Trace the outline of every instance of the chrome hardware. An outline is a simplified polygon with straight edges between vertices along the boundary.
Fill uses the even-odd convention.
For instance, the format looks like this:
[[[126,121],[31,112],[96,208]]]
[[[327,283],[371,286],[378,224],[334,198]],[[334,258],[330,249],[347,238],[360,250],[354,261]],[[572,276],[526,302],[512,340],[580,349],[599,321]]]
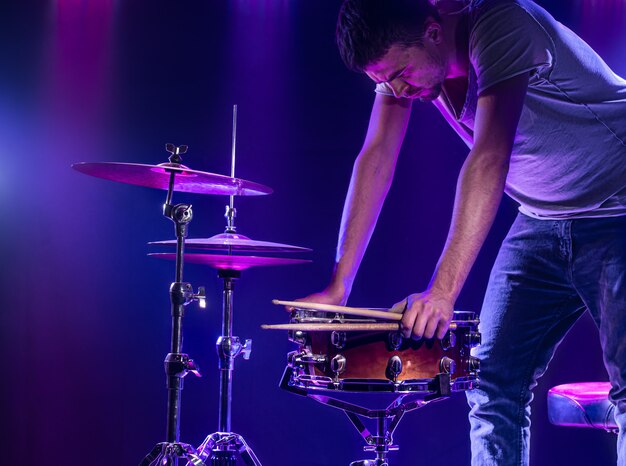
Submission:
[[[441,345],[443,350],[446,351],[456,346],[456,342],[457,338],[455,333],[449,330],[441,341]]]
[[[468,345],[472,348],[480,345],[481,343],[481,332],[471,331],[468,334]]]
[[[441,373],[442,372],[452,374],[455,372],[456,368],[456,362],[452,359],[447,357],[443,357],[440,361],[439,365]]]
[[[389,358],[385,373],[386,377],[396,384],[398,376],[402,373],[403,368],[403,364],[401,358],[396,355]]]
[[[303,331],[299,330],[296,331],[292,330],[288,332],[288,340],[294,343],[301,345],[306,345],[307,339],[307,333]]]
[[[331,344],[337,348],[337,349],[341,349],[344,348],[347,340],[347,337],[345,332],[333,331],[330,336]]]
[[[473,356],[470,356],[467,361],[468,365],[468,370],[471,372],[478,372],[480,369],[480,359],[477,358]]]
[[[244,360],[249,360],[250,358],[251,353],[252,349],[252,340],[250,339],[246,339],[241,349],[241,353],[243,357]]]
[[[307,364],[311,363],[316,364],[328,364],[328,359],[326,355],[307,353],[301,353],[296,355],[293,359],[295,364]]]
[[[392,350],[399,350],[401,347],[403,343],[404,339],[401,333],[399,332],[390,332],[388,335],[388,339],[389,349]]]
[[[296,362],[296,357],[298,356],[299,352],[297,351],[292,351],[287,354],[287,358],[288,366],[293,367],[295,367],[294,366]]]
[[[344,372],[345,373],[347,360],[343,355],[337,354],[331,359],[330,364],[330,368],[333,373],[337,376]]]
[[[205,287],[199,287],[198,289],[198,293],[193,295],[193,299],[197,301],[198,301],[199,306],[202,310],[206,308],[206,296]]]

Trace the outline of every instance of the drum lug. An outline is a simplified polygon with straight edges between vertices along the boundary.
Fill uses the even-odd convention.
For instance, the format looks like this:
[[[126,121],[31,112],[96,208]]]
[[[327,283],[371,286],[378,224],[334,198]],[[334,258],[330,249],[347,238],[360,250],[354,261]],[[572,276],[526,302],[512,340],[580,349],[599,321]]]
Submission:
[[[331,344],[337,348],[338,349],[342,349],[345,347],[347,339],[346,332],[334,331],[331,334],[330,338],[331,340]]]
[[[476,373],[480,371],[480,359],[476,357],[472,356],[470,356],[467,360],[467,365],[468,371],[472,373]]]
[[[335,374],[334,381],[336,383],[338,383],[338,379],[339,375],[346,371],[346,367],[347,361],[345,357],[341,354],[337,354],[331,359],[330,364],[330,370]]]
[[[456,346],[456,342],[457,338],[455,333],[449,330],[441,341],[441,345],[443,350],[446,351]]]
[[[444,373],[451,374],[455,373],[456,367],[456,363],[453,359],[446,357],[442,357],[444,358],[441,358],[439,366],[440,366],[440,371]]]
[[[403,343],[404,339],[401,333],[399,332],[394,332],[389,332],[387,341],[388,343],[388,348],[393,351],[396,351],[400,349]]]
[[[392,382],[397,383],[398,376],[402,373],[403,369],[403,365],[402,361],[400,357],[394,354],[388,361],[385,373],[386,377]]]

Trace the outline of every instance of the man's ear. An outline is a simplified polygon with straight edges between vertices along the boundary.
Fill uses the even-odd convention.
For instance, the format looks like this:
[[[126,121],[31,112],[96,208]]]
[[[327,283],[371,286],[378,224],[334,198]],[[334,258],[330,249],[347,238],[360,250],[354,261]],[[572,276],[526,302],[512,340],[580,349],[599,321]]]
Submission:
[[[433,20],[428,20],[425,26],[425,31],[424,36],[425,40],[430,40],[433,44],[437,44],[441,43],[443,37],[442,35],[441,24]]]

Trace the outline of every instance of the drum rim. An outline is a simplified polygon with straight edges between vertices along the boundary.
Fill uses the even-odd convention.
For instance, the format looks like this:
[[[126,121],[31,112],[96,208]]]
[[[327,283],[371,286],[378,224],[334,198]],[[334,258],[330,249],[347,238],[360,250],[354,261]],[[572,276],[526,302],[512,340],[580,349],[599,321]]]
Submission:
[[[314,318],[323,320],[334,321],[338,319],[344,319],[356,322],[380,322],[380,319],[376,319],[371,317],[365,317],[353,316],[339,312],[314,310],[310,309],[295,308],[291,313],[291,320],[297,319],[300,323],[301,319]],[[476,312],[472,311],[454,310],[452,322],[464,322],[477,320],[478,316]],[[380,308],[371,308],[374,310],[386,311],[386,309]],[[300,316],[299,313],[305,313],[311,315]]]
[[[429,384],[434,380],[433,378],[415,379],[410,379],[395,383],[391,381],[382,379],[340,379],[335,383],[330,377],[305,374],[294,374],[289,382],[289,386],[306,391],[323,392],[366,393],[405,393],[422,394],[427,395],[434,392],[428,389]],[[477,374],[460,377],[451,380],[450,388],[452,392],[457,392],[470,390],[476,388],[479,384],[479,378]],[[305,383],[298,383],[300,381]]]

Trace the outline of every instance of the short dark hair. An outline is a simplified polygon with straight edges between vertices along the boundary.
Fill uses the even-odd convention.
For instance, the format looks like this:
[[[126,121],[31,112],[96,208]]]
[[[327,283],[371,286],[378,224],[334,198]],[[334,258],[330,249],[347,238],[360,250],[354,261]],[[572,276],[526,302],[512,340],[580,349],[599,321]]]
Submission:
[[[336,38],[340,54],[347,67],[356,71],[362,71],[367,66],[379,60],[389,49],[392,45],[397,43],[404,46],[422,45],[425,22],[429,17],[439,21],[440,17],[435,6],[428,0],[344,0],[339,13],[336,32]]]

